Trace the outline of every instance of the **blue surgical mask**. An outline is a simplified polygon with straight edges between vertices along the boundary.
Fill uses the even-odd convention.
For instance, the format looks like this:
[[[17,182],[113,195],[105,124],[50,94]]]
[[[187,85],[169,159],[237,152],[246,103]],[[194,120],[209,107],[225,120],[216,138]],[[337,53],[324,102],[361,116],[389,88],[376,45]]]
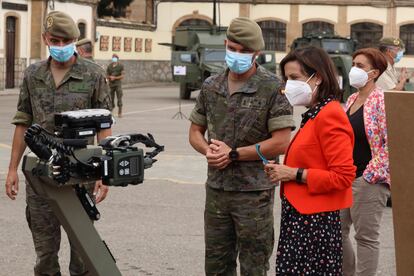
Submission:
[[[118,58],[114,57],[112,58],[112,62],[117,62],[118,60]]]
[[[75,47],[74,43],[70,43],[70,44],[63,46],[49,46],[49,50],[51,57],[55,60],[59,62],[67,62],[73,55],[75,51]]]
[[[254,53],[239,53],[231,51],[227,49],[226,48],[226,53],[225,60],[229,70],[237,74],[242,74],[246,72],[252,67],[253,63],[253,61],[252,61]]]
[[[402,58],[404,53],[405,52],[401,50],[399,51],[398,52],[395,58],[394,59],[394,63],[398,63]]]

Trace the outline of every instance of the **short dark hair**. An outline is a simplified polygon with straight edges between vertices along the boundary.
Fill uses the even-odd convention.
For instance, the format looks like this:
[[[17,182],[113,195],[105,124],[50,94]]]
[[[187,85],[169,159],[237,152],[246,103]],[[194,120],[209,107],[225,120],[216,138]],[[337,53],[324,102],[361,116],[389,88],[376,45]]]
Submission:
[[[380,50],[373,48],[364,48],[356,51],[352,54],[353,60],[356,56],[360,55],[364,55],[368,60],[372,68],[375,69],[379,70],[379,74],[377,78],[375,78],[375,82],[381,74],[387,69],[388,65],[388,63],[384,55]]]
[[[315,101],[320,102],[330,96],[337,100],[341,100],[342,96],[342,92],[339,87],[336,69],[330,57],[323,49],[313,46],[307,46],[309,47],[299,48],[292,51],[280,62],[280,70],[282,74],[282,78],[286,81],[287,79],[285,75],[285,66],[288,62],[297,61],[300,65],[303,73],[309,77],[313,74],[317,74],[322,80],[316,93]]]
[[[114,53],[112,56],[113,57],[119,58],[119,56],[118,55]]]

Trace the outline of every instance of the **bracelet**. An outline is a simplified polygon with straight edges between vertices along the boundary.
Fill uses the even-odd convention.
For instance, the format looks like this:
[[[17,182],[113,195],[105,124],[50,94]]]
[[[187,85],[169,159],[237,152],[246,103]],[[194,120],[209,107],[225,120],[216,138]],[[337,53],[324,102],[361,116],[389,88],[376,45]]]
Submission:
[[[302,178],[304,170],[303,168],[298,168],[296,175],[296,182],[301,184],[302,182],[303,184]]]

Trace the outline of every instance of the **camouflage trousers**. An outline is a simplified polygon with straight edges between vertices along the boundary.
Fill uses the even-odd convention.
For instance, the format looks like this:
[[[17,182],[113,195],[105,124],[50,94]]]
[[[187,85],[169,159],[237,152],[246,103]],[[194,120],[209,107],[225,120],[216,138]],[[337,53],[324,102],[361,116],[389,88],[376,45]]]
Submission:
[[[240,275],[245,276],[259,276],[266,275],[269,268],[269,259],[272,253],[274,244],[274,220],[273,216],[274,196],[274,189],[261,191],[243,192],[231,192],[214,189],[207,186],[206,191],[206,201],[204,217],[205,237],[205,271],[207,276],[237,276],[237,266],[236,259],[239,258],[240,266]]]
[[[49,206],[46,200],[35,193],[30,184],[26,182],[26,218],[32,234],[36,255],[37,256],[34,271],[34,276],[60,276],[60,268],[58,260],[58,252],[60,248],[61,236],[61,224]],[[70,260],[69,271],[71,276],[83,276],[90,275],[87,270],[81,258],[80,254],[72,243],[70,243]],[[89,185],[88,192],[93,192],[93,185]]]
[[[118,107],[122,107],[123,105],[122,99],[123,95],[123,93],[121,85],[117,85],[115,86],[110,86],[110,92],[112,103],[112,109],[115,108],[115,93],[116,95],[117,101],[117,105]]]

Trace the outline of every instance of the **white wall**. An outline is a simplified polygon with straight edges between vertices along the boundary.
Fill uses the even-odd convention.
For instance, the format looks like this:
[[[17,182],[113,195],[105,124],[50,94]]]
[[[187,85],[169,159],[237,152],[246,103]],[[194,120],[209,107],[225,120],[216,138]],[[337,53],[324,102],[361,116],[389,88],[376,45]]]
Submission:
[[[400,7],[396,9],[396,25],[408,23],[414,23],[414,8],[412,7]]]
[[[17,42],[20,46],[19,53],[16,54],[21,58],[27,58],[28,49],[29,45],[30,33],[30,29],[28,32],[28,21],[30,9],[29,10],[30,6],[28,5],[28,11],[19,11],[4,9],[0,9],[0,57],[4,58],[6,53],[5,54],[6,48],[5,50],[6,44],[6,16],[17,16],[17,20],[18,22],[16,27],[19,28],[16,33],[16,40],[20,40]],[[10,2],[20,4],[28,4],[27,0],[15,0]]]
[[[290,19],[290,5],[276,5],[271,4],[267,5],[251,5],[250,8],[250,18],[254,20],[262,19],[265,18],[269,18],[280,19],[283,21],[288,22]]]
[[[156,32],[136,30],[122,29],[122,33],[120,33],[120,29],[115,28],[98,26],[97,28],[97,32],[100,36],[105,35],[109,36],[109,40],[108,51],[99,51],[100,41],[97,41],[94,46],[94,58],[98,60],[107,59],[107,60],[111,59],[113,53],[116,53],[121,59],[138,60],[170,60],[171,52],[170,47],[158,45],[158,43],[171,43],[171,32]],[[112,36],[121,36],[121,51],[117,52],[112,51]],[[128,37],[132,38],[131,52],[124,52],[124,37]],[[142,52],[135,52],[135,38],[142,38]],[[145,52],[145,39],[152,39],[152,51],[148,53]]]
[[[385,8],[366,7],[362,6],[348,6],[347,11],[347,21],[348,23],[352,23],[358,21],[362,22],[363,21],[369,22],[370,21],[376,21],[380,23],[385,24],[387,23],[387,9]]]
[[[307,21],[315,19],[326,19],[335,23],[339,22],[338,21],[338,7],[336,6],[320,5],[300,5],[299,8],[299,22]]]
[[[166,2],[161,2],[158,6],[158,31],[165,32],[171,31],[173,24],[180,18],[187,15],[191,15],[195,12],[199,14],[210,18],[211,20],[213,17],[213,7],[212,3],[198,3]],[[235,3],[220,3],[220,12],[221,16],[220,20],[222,26],[228,26],[232,19],[239,16],[239,4]]]

